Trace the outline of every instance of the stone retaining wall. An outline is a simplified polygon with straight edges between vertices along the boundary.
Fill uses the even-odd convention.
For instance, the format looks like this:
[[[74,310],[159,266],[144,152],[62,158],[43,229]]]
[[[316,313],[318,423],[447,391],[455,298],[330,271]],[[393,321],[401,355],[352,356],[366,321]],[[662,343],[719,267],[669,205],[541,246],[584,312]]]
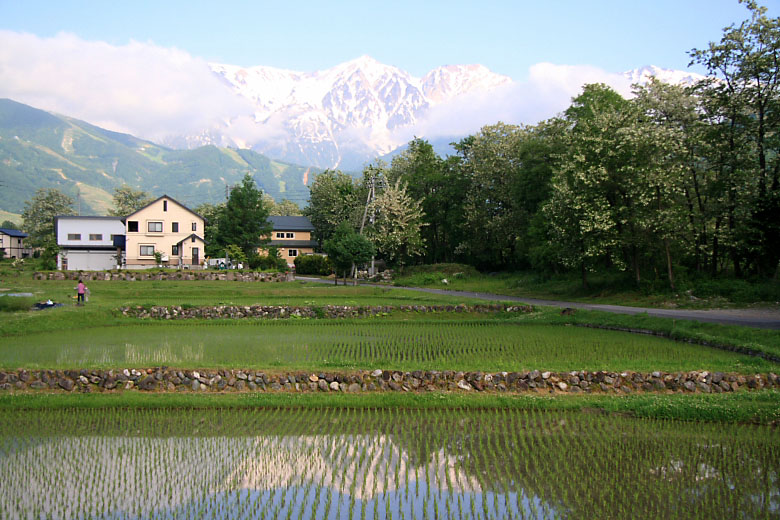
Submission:
[[[425,313],[448,312],[492,313],[501,312],[533,312],[532,306],[495,304],[475,305],[458,304],[460,305],[413,305],[391,306],[346,306],[328,305],[319,307],[311,306],[272,306],[262,305],[240,306],[233,305],[192,307],[173,306],[131,307],[123,307],[118,310],[125,316],[146,319],[221,319],[266,318],[275,319],[295,317],[304,318],[356,318],[381,315],[395,311]]]
[[[638,373],[601,371],[541,372],[537,370],[522,372],[391,371],[383,370],[349,372],[345,373],[324,371],[306,372],[270,373],[254,370],[184,370],[159,367],[157,368],[106,370],[45,370],[0,372],[0,391],[35,390],[74,392],[139,391],[176,392],[346,392],[350,393],[383,391],[400,392],[444,391],[463,392],[505,392],[629,394],[635,392],[690,393],[722,393],[747,389],[751,390],[780,388],[780,378],[774,373],[749,375],[703,371]]]
[[[109,280],[132,281],[160,280],[167,281],[213,281],[217,280],[251,282],[276,282],[293,281],[294,275],[289,272],[218,271],[184,270],[178,270],[169,272],[149,271],[138,270],[140,271],[124,271],[120,272],[106,271],[70,271],[36,272],[33,276],[35,280],[66,280],[105,281]]]

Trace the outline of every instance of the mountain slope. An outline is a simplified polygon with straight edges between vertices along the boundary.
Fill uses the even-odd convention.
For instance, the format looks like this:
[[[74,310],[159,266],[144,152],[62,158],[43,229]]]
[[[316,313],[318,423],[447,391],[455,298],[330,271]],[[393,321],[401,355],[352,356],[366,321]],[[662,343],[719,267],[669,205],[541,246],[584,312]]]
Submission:
[[[409,134],[397,131],[412,128],[426,111],[436,105],[475,91],[487,91],[511,82],[510,78],[492,72],[482,65],[451,66],[439,67],[419,79],[396,67],[383,64],[366,55],[325,70],[305,73],[262,66],[246,68],[223,64],[211,64],[212,71],[238,94],[251,102],[255,113],[245,116],[255,127],[269,130],[274,138],[250,140],[237,136],[226,126],[208,134],[209,142],[230,143],[251,147],[268,155],[303,164],[359,170],[365,162],[389,152],[406,142]],[[184,142],[205,142],[189,135]]]
[[[239,183],[246,173],[251,173],[259,187],[276,199],[288,198],[302,204],[308,197],[308,189],[302,184],[306,168],[271,160],[251,150],[237,150],[208,146],[190,150],[174,150],[124,134],[109,131],[78,120],[45,112],[7,99],[0,100],[0,209],[14,213],[21,213],[25,200],[30,199],[38,188],[57,188],[74,198],[80,197],[82,214],[104,214],[111,206],[113,189],[126,183],[156,196],[165,193],[192,207],[203,202],[219,202],[225,198],[225,186]]]

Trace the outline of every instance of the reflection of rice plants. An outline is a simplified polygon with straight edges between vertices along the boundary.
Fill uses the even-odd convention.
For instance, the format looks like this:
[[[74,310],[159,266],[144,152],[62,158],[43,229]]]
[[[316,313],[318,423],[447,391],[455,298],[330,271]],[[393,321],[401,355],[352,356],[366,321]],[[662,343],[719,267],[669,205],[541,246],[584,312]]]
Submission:
[[[0,517],[5,518],[376,518],[588,518],[597,510],[612,518],[673,517],[695,511],[698,517],[730,518],[735,510],[747,518],[780,516],[780,455],[775,428],[744,425],[680,423],[597,414],[511,410],[487,411],[345,410],[148,411],[122,410],[0,412]]]

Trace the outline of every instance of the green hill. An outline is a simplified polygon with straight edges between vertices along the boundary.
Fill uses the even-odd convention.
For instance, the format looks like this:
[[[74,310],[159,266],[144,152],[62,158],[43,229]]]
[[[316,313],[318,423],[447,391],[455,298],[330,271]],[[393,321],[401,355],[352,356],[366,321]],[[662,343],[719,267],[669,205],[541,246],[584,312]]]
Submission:
[[[253,176],[258,186],[277,200],[287,198],[303,205],[308,198],[308,188],[302,183],[308,168],[274,161],[253,151],[207,146],[193,150],[174,150],[125,134],[109,131],[78,120],[53,114],[7,99],[0,99],[0,211],[19,213],[38,188],[56,188],[76,199],[79,195],[82,214],[105,214],[111,205],[113,189],[125,183],[156,196],[167,194],[192,207],[204,202],[216,203],[225,199],[226,185],[238,184],[247,172]],[[311,169],[308,176],[310,181],[317,172]]]

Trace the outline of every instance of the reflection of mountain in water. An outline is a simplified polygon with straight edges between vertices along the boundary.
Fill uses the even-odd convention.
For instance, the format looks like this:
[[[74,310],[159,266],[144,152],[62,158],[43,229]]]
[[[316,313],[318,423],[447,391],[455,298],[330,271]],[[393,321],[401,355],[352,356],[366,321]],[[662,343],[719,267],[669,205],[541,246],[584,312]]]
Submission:
[[[0,411],[0,518],[402,518],[591,517],[596,510],[612,518],[673,518],[696,510],[698,517],[723,518],[738,510],[746,518],[780,517],[780,461],[776,428],[751,425],[673,422],[584,413],[557,413],[521,410],[248,410]]]
[[[513,491],[502,494],[483,491],[479,480],[463,471],[458,458],[439,449],[425,465],[412,465],[406,455],[388,436],[344,435],[317,435],[313,436],[226,437],[206,438],[64,437],[16,451],[6,461],[9,468],[18,468],[22,473],[1,486],[0,511],[35,511],[45,518],[70,518],[97,513],[108,518],[136,517],[147,518],[167,509],[172,516],[194,517],[204,508],[223,518],[250,517],[250,511],[265,510],[275,519],[293,507],[295,519],[301,511],[316,513],[312,518],[346,518],[356,510],[395,511],[415,515],[424,511],[490,511],[490,517],[508,517],[510,509],[516,516],[519,509],[543,508],[538,498],[530,499]]]

